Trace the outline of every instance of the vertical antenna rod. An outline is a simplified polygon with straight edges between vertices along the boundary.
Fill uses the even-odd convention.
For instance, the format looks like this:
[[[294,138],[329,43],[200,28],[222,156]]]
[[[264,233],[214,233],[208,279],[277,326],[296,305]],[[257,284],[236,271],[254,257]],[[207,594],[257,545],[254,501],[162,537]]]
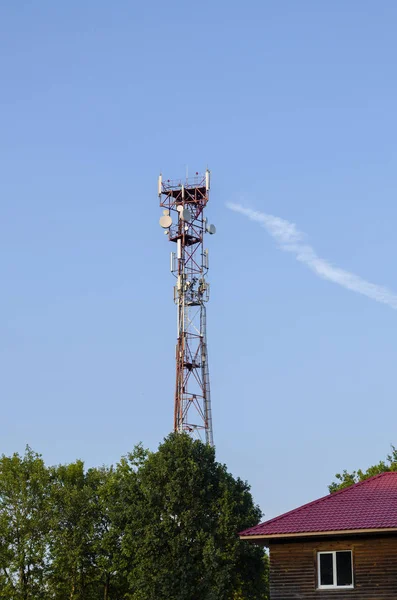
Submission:
[[[174,289],[174,301],[177,307],[176,379],[174,409],[174,431],[181,432],[185,431],[202,438],[204,433],[206,443],[213,446],[213,437],[207,344],[206,303],[209,299],[209,284],[205,281],[209,266],[208,250],[204,249],[204,233],[214,234],[216,230],[214,225],[209,225],[203,213],[209,200],[210,180],[210,172],[208,168],[203,176],[196,173],[195,177],[181,181],[164,180],[160,174],[158,181],[158,193],[163,213],[160,224],[169,240],[175,244],[175,249],[171,254],[171,271],[177,280]]]

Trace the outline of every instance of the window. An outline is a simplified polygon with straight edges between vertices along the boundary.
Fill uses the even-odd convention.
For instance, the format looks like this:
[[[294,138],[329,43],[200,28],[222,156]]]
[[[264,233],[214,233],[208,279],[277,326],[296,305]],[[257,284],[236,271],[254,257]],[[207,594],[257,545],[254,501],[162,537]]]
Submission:
[[[352,554],[350,550],[346,551],[318,552],[318,588],[321,589],[348,588],[353,588]]]

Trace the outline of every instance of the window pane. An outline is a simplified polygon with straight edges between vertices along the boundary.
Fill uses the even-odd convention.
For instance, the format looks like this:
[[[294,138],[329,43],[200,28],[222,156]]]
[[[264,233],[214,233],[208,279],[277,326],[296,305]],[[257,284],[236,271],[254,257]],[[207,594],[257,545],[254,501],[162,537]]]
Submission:
[[[337,581],[338,586],[348,585],[352,585],[352,570],[351,551],[342,551],[340,552],[336,552]]]
[[[319,554],[320,560],[320,585],[333,585],[333,556],[331,553]]]

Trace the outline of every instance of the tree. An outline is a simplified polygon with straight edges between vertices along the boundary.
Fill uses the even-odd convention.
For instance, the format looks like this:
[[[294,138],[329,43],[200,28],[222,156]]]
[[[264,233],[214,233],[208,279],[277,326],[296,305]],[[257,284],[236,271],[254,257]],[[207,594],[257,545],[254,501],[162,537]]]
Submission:
[[[49,583],[52,594],[56,600],[73,600],[87,597],[88,591],[93,578],[92,549],[95,523],[94,506],[92,500],[94,494],[82,461],[77,461],[68,465],[61,465],[52,468],[51,507],[51,535],[49,539]]]
[[[131,467],[127,477],[128,464],[137,457],[133,454],[124,465],[124,497],[129,500],[124,503],[124,531],[121,548],[127,564],[131,600],[229,600],[234,597],[254,600],[266,598],[264,586],[265,565],[262,548],[239,541],[238,532],[260,522],[261,511],[253,502],[248,485],[240,479],[234,479],[225,466],[216,462],[214,449],[184,434],[171,434],[160,446],[158,451],[145,457],[138,467]]]
[[[397,450],[392,444],[391,449],[391,453],[386,457],[386,461],[381,461],[377,464],[370,467],[365,471],[359,469],[350,473],[346,470],[335,475],[337,481],[332,482],[329,488],[330,493],[333,493],[341,489],[343,489],[373,476],[384,472],[397,471]]]
[[[47,468],[40,455],[27,448],[24,456],[0,457],[0,600],[138,600],[262,600],[266,599],[268,560],[261,548],[239,541],[238,532],[258,523],[262,513],[254,504],[247,483],[233,477],[224,466],[216,462],[213,449],[185,435],[171,434],[155,453],[149,453],[139,445],[115,467],[85,468],[83,461]]]
[[[101,469],[91,470],[91,480],[95,474],[98,483],[93,487],[95,491],[95,523],[92,550],[92,559],[96,569],[96,575],[98,582],[98,586],[101,590],[101,595],[104,600],[118,600],[125,597],[128,590],[128,584],[125,572],[125,566],[121,551],[121,542],[123,535],[123,502],[119,483],[120,479],[120,472],[103,467]]]
[[[28,446],[23,457],[16,453],[10,457],[2,456],[0,460],[0,599],[5,600],[34,600],[38,598],[46,598],[45,574],[47,543],[49,528],[48,510],[49,504],[49,473],[40,455],[34,453]]]
[[[95,600],[101,597],[105,600],[119,600],[127,590],[120,566],[120,541],[122,533],[117,527],[119,505],[117,488],[114,483],[115,476],[113,468],[102,467],[85,470],[82,460],[68,465],[61,465],[52,469],[51,508],[51,534],[49,540],[49,586],[54,600]]]

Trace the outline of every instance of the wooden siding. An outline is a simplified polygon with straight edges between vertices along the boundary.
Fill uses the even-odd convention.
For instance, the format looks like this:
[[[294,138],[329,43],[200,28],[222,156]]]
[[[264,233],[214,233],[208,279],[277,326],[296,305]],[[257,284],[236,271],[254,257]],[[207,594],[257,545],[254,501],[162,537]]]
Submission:
[[[397,600],[397,536],[379,537],[361,537],[324,541],[309,540],[304,542],[273,542],[269,544],[270,550],[270,600],[310,600],[314,599],[329,600],[350,600],[354,599],[371,600]],[[343,589],[323,590],[317,589],[317,551],[352,550],[353,554],[353,567],[354,589]]]

